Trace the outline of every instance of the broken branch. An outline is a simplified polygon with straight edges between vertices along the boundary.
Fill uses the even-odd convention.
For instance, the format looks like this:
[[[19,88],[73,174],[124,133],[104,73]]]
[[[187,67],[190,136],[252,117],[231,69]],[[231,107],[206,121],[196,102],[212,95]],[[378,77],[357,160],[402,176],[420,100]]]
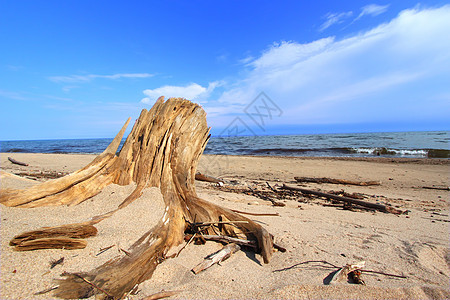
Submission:
[[[220,241],[220,242],[233,243],[240,245],[256,248],[257,246],[255,242],[256,241],[246,240],[240,239],[222,235],[202,235],[202,236],[205,240]]]
[[[443,187],[427,186],[422,186],[423,189],[431,189],[438,190],[449,191],[450,189],[450,187]]]
[[[283,189],[300,191],[303,194],[310,194],[331,199],[345,203],[349,203],[369,208],[388,213],[398,214],[402,214],[403,212],[392,207],[380,204],[372,203],[360,200],[335,195],[327,193],[311,190],[301,188],[297,187],[291,187],[284,184],[282,187]]]
[[[223,180],[218,179],[214,177],[213,177],[199,172],[195,174],[195,179],[201,181],[216,183],[222,182],[223,184]]]
[[[21,162],[14,159],[10,157],[8,157],[8,159],[11,163],[23,166],[29,166],[27,163]]]
[[[368,186],[379,185],[382,183],[379,181],[365,181],[367,182],[361,181],[354,181],[348,180],[338,179],[323,177],[319,178],[305,177],[294,177],[294,179],[298,182],[320,183],[324,183],[339,184],[347,185]]]

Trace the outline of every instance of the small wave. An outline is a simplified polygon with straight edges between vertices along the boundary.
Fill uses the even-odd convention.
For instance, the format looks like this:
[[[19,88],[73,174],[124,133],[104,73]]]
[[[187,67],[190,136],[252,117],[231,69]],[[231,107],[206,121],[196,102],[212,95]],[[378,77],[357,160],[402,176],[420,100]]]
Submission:
[[[397,156],[409,156],[420,157],[441,158],[449,158],[449,150],[441,149],[393,149],[382,147],[376,147],[372,148],[368,147],[366,148],[351,148],[355,153],[382,156],[386,156],[390,155]]]

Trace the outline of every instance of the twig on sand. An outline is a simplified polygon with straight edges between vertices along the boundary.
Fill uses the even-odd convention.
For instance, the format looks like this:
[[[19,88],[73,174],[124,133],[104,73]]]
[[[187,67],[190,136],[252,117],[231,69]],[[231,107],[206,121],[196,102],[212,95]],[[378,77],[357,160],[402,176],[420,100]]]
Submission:
[[[322,264],[324,265],[319,265],[318,267],[330,269],[335,268],[339,269],[342,268],[338,266],[324,260],[314,261],[316,260],[310,260],[312,261],[308,261],[297,263],[291,266],[276,270],[272,271],[273,272],[280,272],[289,270],[301,265],[304,265],[312,263],[317,263]],[[408,276],[392,274],[384,272],[372,270],[360,269],[361,272],[366,273],[370,273],[382,275],[399,278],[406,279],[407,277]]]
[[[34,295],[41,295],[47,293],[56,289],[60,286],[58,285],[56,286],[54,286],[44,290],[34,293]]]
[[[379,271],[370,270],[366,270],[362,269],[362,270],[359,271],[366,273],[372,273],[382,275],[393,277],[405,279],[407,279],[407,276],[401,275],[392,274]]]
[[[237,213],[249,215],[256,216],[279,216],[279,213],[256,213],[246,212],[238,210],[232,209],[232,211]]]
[[[179,290],[176,290],[178,291],[165,291],[159,292],[141,299],[142,300],[153,300],[165,298],[175,295],[183,291]]]
[[[196,236],[196,233],[194,233],[187,243],[176,253],[175,257],[178,257],[182,250],[186,248],[192,241]]]
[[[14,159],[10,157],[8,157],[8,159],[11,163],[23,166],[29,166],[27,163],[21,162]]]
[[[53,269],[56,265],[61,264],[64,262],[64,257],[61,257],[60,259],[53,261],[50,262],[50,269]]]
[[[106,247],[99,250],[99,252],[95,255],[97,256],[105,252],[115,246],[116,245],[112,245],[107,247]]]
[[[323,260],[316,261],[314,260],[310,260],[312,261],[308,261],[297,263],[291,266],[280,269],[278,269],[271,272],[280,272],[289,270],[301,265],[303,265],[311,263],[321,263],[329,266],[320,266],[318,267],[329,268],[339,268],[339,267],[333,264]]]

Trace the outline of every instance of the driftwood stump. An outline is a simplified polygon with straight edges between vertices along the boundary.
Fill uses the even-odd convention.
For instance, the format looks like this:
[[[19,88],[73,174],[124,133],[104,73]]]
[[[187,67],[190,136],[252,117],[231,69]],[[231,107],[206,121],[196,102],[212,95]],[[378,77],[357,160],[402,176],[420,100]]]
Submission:
[[[130,119],[126,123],[106,150],[85,167],[67,176],[46,182],[26,190],[1,190],[0,202],[6,206],[29,207],[56,205],[76,205],[98,194],[106,186],[112,183],[126,185],[136,182],[136,189],[121,203],[117,209],[124,207],[141,196],[143,190],[147,187],[160,187],[165,203],[165,213],[156,227],[145,234],[130,249],[130,255],[106,263],[90,271],[63,275],[67,278],[59,280],[59,287],[54,291],[55,296],[63,298],[85,298],[97,294],[109,299],[121,299],[136,285],[150,278],[157,265],[165,260],[169,249],[181,243],[186,231],[203,222],[228,224],[217,226],[201,227],[202,233],[209,234],[219,234],[232,237],[244,238],[255,242],[257,252],[261,253],[265,263],[269,262],[273,252],[273,238],[264,228],[247,218],[228,209],[212,204],[197,197],[194,183],[198,161],[210,136],[206,120],[206,114],[200,106],[184,99],[172,98],[165,101],[161,96],[150,110],[143,110],[117,156],[116,152]],[[114,211],[84,223],[92,226],[114,213]]]

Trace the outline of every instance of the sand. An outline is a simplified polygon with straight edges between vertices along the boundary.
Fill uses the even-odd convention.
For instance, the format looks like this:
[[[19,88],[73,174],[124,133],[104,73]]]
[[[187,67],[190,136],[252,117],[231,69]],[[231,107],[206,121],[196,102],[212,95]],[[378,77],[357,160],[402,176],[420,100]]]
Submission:
[[[252,216],[274,235],[277,243],[288,249],[286,253],[276,252],[270,264],[262,264],[260,256],[249,251],[240,251],[224,262],[196,275],[189,271],[207,255],[221,248],[220,243],[208,242],[204,245],[188,245],[176,259],[168,259],[158,266],[152,278],[139,286],[140,292],[129,299],[140,299],[162,290],[181,290],[174,298],[203,299],[280,299],[328,299],[357,298],[380,299],[390,298],[403,299],[450,298],[449,281],[450,277],[449,226],[449,191],[423,189],[422,186],[449,186],[449,160],[292,158],[275,157],[205,156],[200,160],[199,171],[225,179],[225,186],[258,188],[264,186],[266,181],[275,187],[284,183],[294,185],[293,176],[329,177],[353,180],[379,180],[383,185],[366,187],[325,184],[304,184],[305,188],[363,193],[372,196],[367,200],[390,204],[404,210],[410,210],[406,216],[359,210],[350,211],[340,208],[323,206],[324,201],[311,199],[283,200],[285,207],[273,207],[270,202],[240,193],[232,193],[221,190],[211,183],[197,182],[197,193],[202,198],[229,208],[256,213],[278,213],[279,216]],[[52,299],[51,293],[37,296],[33,294],[52,286],[62,272],[88,271],[117,256],[126,255],[119,249],[125,249],[156,224],[163,214],[163,200],[158,188],[147,188],[143,196],[127,207],[97,225],[98,235],[88,239],[88,247],[80,250],[42,250],[27,252],[16,252],[8,245],[12,237],[22,232],[42,227],[85,221],[91,217],[112,210],[133,190],[134,186],[110,185],[98,195],[75,207],[53,207],[26,209],[1,207],[1,282],[0,299]],[[1,155],[1,188],[26,188],[46,179],[44,175],[73,172],[91,161],[96,156],[88,155],[14,153]],[[406,279],[374,274],[362,273],[366,286],[345,282],[334,285],[326,285],[329,274],[336,270],[323,261],[339,266],[366,260],[366,269],[407,276]],[[27,167],[10,164],[8,156],[29,163]],[[64,257],[64,263],[50,269],[50,261]],[[111,249],[97,256],[100,249],[112,245]],[[39,176],[39,180],[25,179]]]

